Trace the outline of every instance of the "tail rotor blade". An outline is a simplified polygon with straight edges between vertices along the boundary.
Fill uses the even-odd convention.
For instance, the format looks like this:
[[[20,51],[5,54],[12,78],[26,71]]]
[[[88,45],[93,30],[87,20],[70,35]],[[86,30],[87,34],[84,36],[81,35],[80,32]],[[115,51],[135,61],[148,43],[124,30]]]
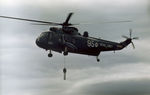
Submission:
[[[131,39],[136,40],[140,39],[138,38],[140,37],[134,37]]]
[[[128,39],[128,37],[123,35],[122,36],[122,37]]]
[[[135,48],[135,46],[133,42],[131,42],[131,43],[133,47],[134,50]]]
[[[130,34],[130,39],[132,36],[132,29],[129,30]]]

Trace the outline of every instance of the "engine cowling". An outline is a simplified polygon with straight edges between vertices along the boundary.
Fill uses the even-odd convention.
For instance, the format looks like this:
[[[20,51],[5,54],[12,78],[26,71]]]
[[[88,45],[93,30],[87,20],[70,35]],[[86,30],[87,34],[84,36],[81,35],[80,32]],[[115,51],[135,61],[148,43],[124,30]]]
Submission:
[[[78,29],[74,27],[64,27],[62,28],[63,32],[71,34],[77,34],[78,33]]]
[[[85,31],[83,35],[85,37],[89,37],[89,35],[87,31]]]

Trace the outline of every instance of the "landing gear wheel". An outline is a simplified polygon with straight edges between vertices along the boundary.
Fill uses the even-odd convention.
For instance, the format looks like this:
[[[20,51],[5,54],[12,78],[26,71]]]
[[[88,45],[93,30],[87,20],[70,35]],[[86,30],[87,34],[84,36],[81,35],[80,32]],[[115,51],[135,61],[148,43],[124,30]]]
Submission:
[[[52,57],[53,56],[50,52],[48,55],[48,57]]]
[[[68,50],[66,46],[63,53],[64,56],[68,55]]]
[[[50,52],[52,51],[50,49],[49,52],[48,57],[52,57],[54,55]]]
[[[101,60],[97,57],[99,56],[96,57],[97,61],[98,62]]]
[[[68,55],[68,52],[64,52],[63,54],[64,56]]]

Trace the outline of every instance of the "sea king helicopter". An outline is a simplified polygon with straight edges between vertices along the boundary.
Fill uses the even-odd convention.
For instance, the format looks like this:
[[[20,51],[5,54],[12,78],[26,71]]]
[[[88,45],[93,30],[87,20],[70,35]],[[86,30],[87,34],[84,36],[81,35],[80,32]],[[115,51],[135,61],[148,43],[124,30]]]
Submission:
[[[98,38],[90,37],[87,31],[84,32],[83,35],[81,35],[76,27],[72,27],[75,25],[79,25],[77,24],[73,24],[69,23],[70,18],[72,17],[73,13],[69,13],[69,14],[66,19],[65,22],[62,23],[58,23],[46,21],[36,20],[20,18],[7,16],[0,16],[1,18],[5,18],[12,19],[21,20],[25,21],[34,22],[38,25],[46,25],[59,26],[63,26],[61,27],[50,27],[49,31],[43,32],[40,35],[36,40],[36,43],[39,47],[49,51],[48,57],[52,57],[53,56],[51,51],[60,52],[58,53],[63,53],[64,56],[68,55],[68,53],[84,54],[85,55],[96,56],[97,61],[99,62],[101,60],[97,57],[102,53],[100,52],[121,50],[127,46],[131,43],[134,49],[135,47],[132,41],[132,40],[137,39],[139,38],[137,37],[133,37],[132,39],[132,31],[130,28],[129,37],[125,36],[121,36],[127,39],[126,40],[122,42],[119,43],[105,40]]]

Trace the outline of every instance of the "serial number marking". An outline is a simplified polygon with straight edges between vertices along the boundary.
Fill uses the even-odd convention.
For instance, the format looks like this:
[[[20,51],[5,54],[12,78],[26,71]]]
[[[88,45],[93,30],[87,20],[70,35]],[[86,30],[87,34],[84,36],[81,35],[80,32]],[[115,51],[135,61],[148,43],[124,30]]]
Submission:
[[[87,46],[90,47],[96,47],[97,49],[98,46],[108,48],[112,48],[114,46],[112,45],[103,43],[99,43],[95,41],[91,40],[87,40]]]
[[[87,46],[90,47],[98,47],[100,45],[98,43],[93,41],[94,40],[87,40]]]

